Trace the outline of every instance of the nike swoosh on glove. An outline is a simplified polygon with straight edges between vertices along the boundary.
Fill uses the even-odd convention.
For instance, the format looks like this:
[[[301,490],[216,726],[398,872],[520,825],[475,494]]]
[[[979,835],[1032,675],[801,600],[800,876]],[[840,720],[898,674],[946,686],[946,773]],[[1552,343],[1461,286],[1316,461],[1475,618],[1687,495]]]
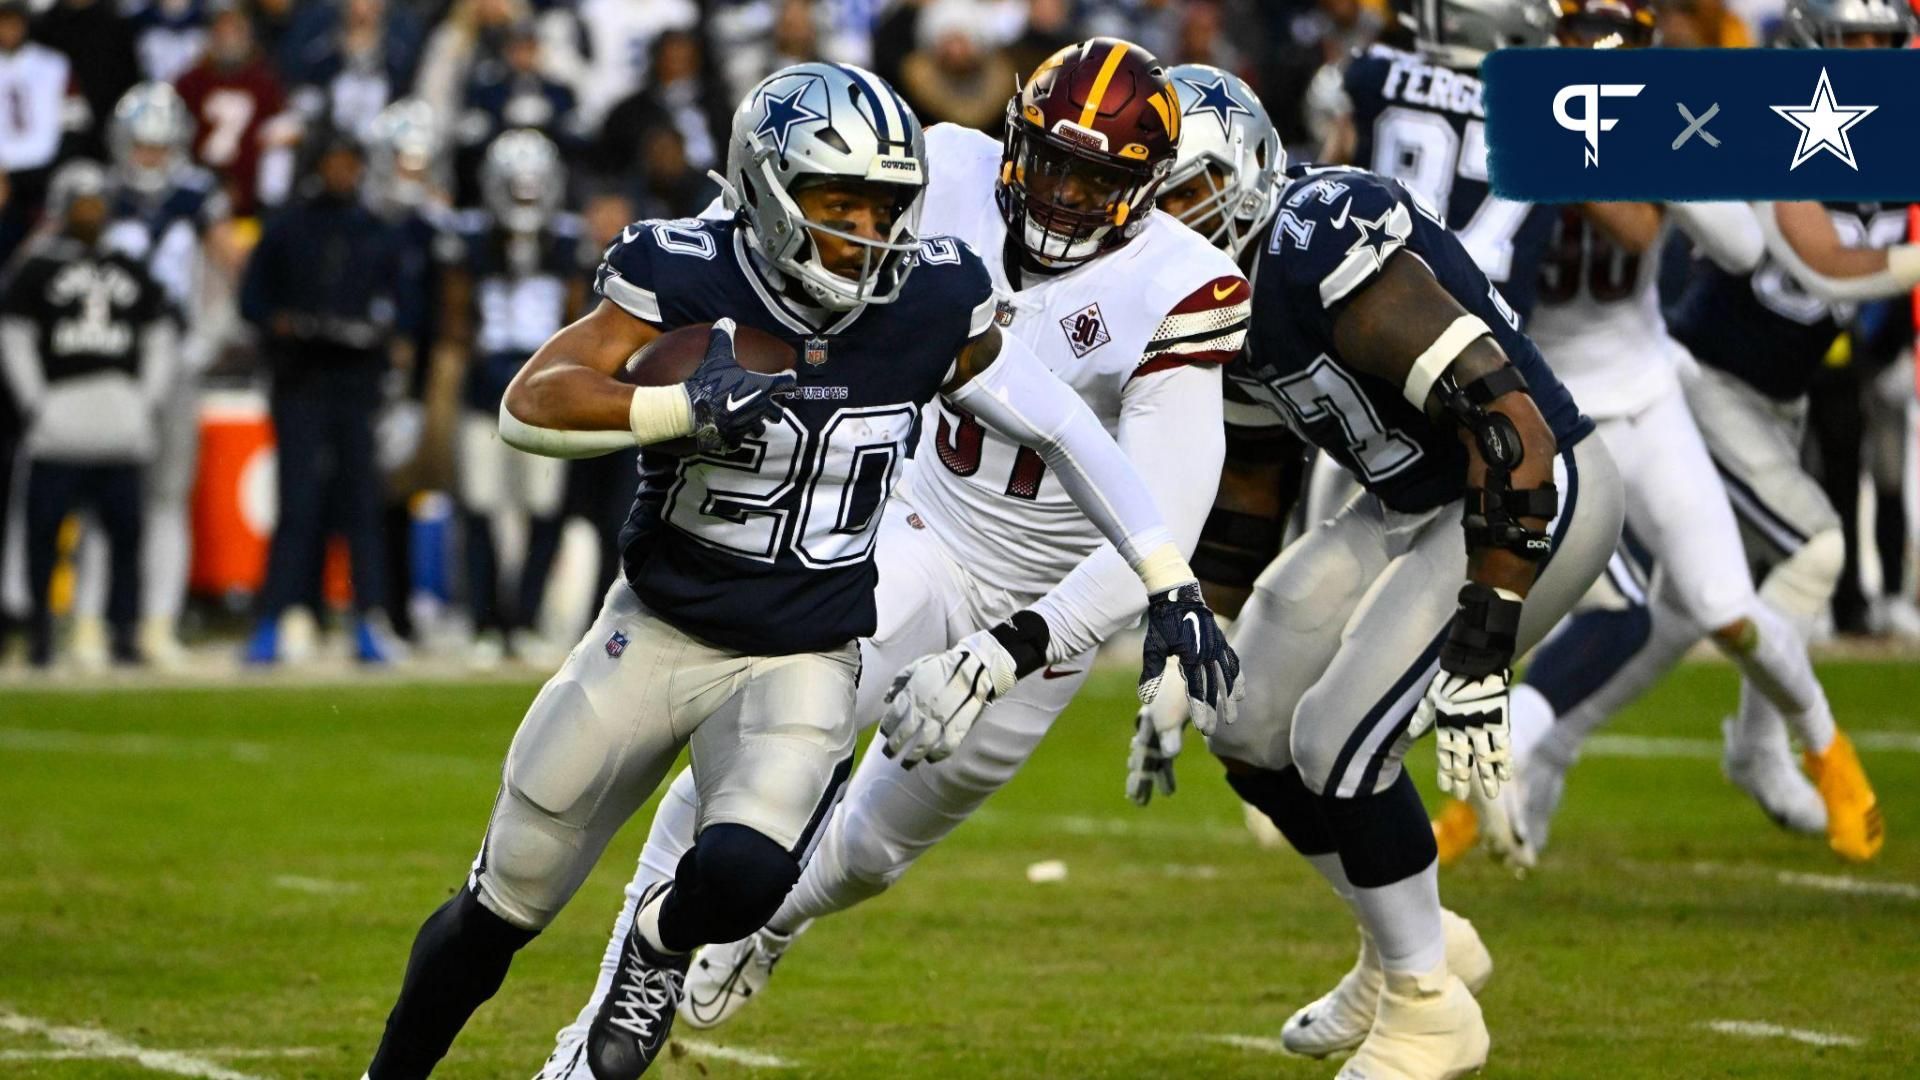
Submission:
[[[767,421],[781,408],[777,399],[791,394],[797,377],[790,371],[762,375],[739,367],[734,352],[735,321],[724,317],[713,324],[705,358],[684,385],[692,408],[693,438],[702,453],[723,453],[737,449],[744,440],[761,435]]]
[[[1149,805],[1156,787],[1162,795],[1171,796],[1176,790],[1176,781],[1173,765],[1182,748],[1183,732],[1187,719],[1185,694],[1156,695],[1156,701],[1141,706],[1137,712],[1128,761],[1127,798],[1141,807]],[[1168,673],[1167,678],[1180,679],[1179,672]]]
[[[986,705],[1013,689],[1018,677],[1015,659],[989,631],[978,631],[945,652],[920,657],[903,668],[891,684],[879,730],[884,739],[883,754],[909,768],[921,761],[938,762],[953,753]]]
[[[1143,668],[1138,690],[1142,704],[1151,704],[1157,696],[1169,657],[1177,657],[1186,686],[1190,718],[1203,735],[1211,735],[1218,721],[1234,722],[1237,703],[1245,693],[1240,677],[1240,663],[1203,598],[1197,581],[1151,595],[1146,614],[1146,635],[1143,650]]]
[[[1510,673],[1504,669],[1476,678],[1440,670],[1417,707],[1407,734],[1417,739],[1430,728],[1435,729],[1439,789],[1464,800],[1476,785],[1482,798],[1490,801],[1498,796],[1503,784],[1512,779],[1508,702]]]

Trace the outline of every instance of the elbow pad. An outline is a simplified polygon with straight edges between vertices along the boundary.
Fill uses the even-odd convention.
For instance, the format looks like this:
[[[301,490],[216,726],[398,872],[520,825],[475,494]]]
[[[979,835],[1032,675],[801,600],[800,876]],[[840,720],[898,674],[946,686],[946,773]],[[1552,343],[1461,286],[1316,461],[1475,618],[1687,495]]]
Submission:
[[[1473,436],[1486,468],[1486,486],[1466,491],[1463,524],[1468,549],[1497,547],[1537,564],[1551,552],[1551,538],[1545,530],[1527,527],[1520,518],[1552,519],[1558,512],[1558,489],[1550,481],[1534,488],[1516,489],[1511,484],[1511,471],[1524,461],[1524,444],[1511,419],[1486,407],[1505,393],[1528,390],[1523,374],[1509,364],[1463,387],[1449,373],[1438,378],[1433,389],[1450,415]]]

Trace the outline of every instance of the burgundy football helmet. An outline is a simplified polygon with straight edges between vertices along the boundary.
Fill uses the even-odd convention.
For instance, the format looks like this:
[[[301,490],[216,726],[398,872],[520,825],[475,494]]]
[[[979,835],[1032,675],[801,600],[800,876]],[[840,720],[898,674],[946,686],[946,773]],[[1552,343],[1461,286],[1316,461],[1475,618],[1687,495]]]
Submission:
[[[1558,0],[1559,16],[1554,33],[1561,46],[1580,48],[1643,48],[1653,44],[1655,37],[1655,16],[1650,0]]]
[[[1009,102],[998,202],[1013,238],[1031,259],[1047,267],[1079,264],[1132,238],[1142,226],[1156,190],[1171,169],[1178,145],[1181,109],[1161,62],[1139,46],[1104,36],[1064,48],[1045,61]]]

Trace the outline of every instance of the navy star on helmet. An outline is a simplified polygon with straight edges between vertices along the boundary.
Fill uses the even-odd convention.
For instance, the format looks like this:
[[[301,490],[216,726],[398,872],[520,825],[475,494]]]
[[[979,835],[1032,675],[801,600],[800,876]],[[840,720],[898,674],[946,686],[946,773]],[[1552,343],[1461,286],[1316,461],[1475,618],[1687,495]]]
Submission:
[[[810,61],[773,72],[747,95],[733,117],[722,187],[726,207],[743,220],[747,241],[767,266],[797,283],[812,302],[835,312],[897,299],[918,252],[918,228],[927,174],[925,142],[920,123],[898,94],[876,75],[853,66]],[[799,189],[831,180],[885,186],[895,197],[891,226],[883,238],[875,241],[805,217],[792,194]],[[863,248],[863,266],[857,277],[830,271],[819,258],[812,236],[830,235]]]
[[[1236,258],[1271,217],[1280,194],[1279,176],[1287,161],[1279,135],[1257,95],[1237,75],[1203,64],[1182,64],[1169,70],[1170,81],[1179,99],[1183,116],[1207,112],[1220,122],[1184,124],[1173,168],[1160,190],[1173,191],[1204,173],[1213,193],[1187,211],[1180,219]]]
[[[1211,114],[1216,120],[1223,135],[1229,133],[1232,117],[1236,115],[1254,115],[1233,93],[1228,84],[1230,75],[1220,70],[1210,81],[1192,76],[1175,74],[1175,79],[1193,93],[1181,93],[1189,102],[1183,112],[1184,117],[1203,113]],[[1186,65],[1196,69],[1205,65]]]
[[[770,140],[781,156],[786,156],[791,131],[796,124],[806,121],[825,121],[829,117],[806,106],[801,99],[810,87],[804,82],[799,82],[782,95],[769,86],[762,90],[764,112],[755,128],[755,135]]]

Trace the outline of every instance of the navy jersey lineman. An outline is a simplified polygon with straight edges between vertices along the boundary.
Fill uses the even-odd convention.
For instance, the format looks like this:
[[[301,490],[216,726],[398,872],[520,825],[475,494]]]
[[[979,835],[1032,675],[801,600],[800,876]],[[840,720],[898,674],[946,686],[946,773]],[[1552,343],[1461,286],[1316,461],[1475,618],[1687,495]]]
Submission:
[[[496,990],[515,951],[545,927],[580,884],[615,831],[651,795],[683,746],[690,747],[699,793],[699,834],[673,877],[642,897],[606,999],[582,1049],[599,1080],[639,1076],[665,1045],[692,948],[751,934],[777,909],[851,765],[859,636],[873,632],[873,539],[920,407],[936,394],[1035,451],[1148,586],[1149,645],[1192,665],[1237,666],[1139,479],[1090,410],[1021,343],[998,332],[988,269],[958,240],[916,235],[927,165],[920,125],[888,86],[858,68],[813,62],[773,73],[735,111],[726,172],[728,222],[646,221],[629,226],[608,250],[596,280],[600,306],[544,343],[508,389],[499,417],[503,439],[549,456],[579,456],[694,437],[699,451],[680,457],[645,451],[639,497],[624,536],[625,568],[591,629],[532,704],[508,754],[502,790],[468,883],[421,928],[370,1079],[411,1080],[428,1075],[472,1011]],[[611,377],[634,352],[673,327],[713,322],[706,360],[685,384],[636,388]],[[792,373],[752,374],[732,362],[732,338],[741,324],[791,341],[802,361]],[[1019,673],[982,646],[952,672],[958,686],[1008,693]],[[950,712],[933,738],[944,754],[966,727]]]
[[[1488,1035],[1472,995],[1446,962],[1434,843],[1418,794],[1399,764],[1413,735],[1437,727],[1442,790],[1495,792],[1506,777],[1506,693],[1510,664],[1586,592],[1618,538],[1622,509],[1618,478],[1592,427],[1517,327],[1518,319],[1439,217],[1398,182],[1359,169],[1292,169],[1255,269],[1254,317],[1246,355],[1228,370],[1234,386],[1341,464],[1364,488],[1331,517],[1313,526],[1261,574],[1232,631],[1235,648],[1263,662],[1248,668],[1248,695],[1237,724],[1216,728],[1208,741],[1241,797],[1262,811],[1353,906],[1385,972],[1376,1016],[1342,1076],[1459,1076],[1485,1061]],[[1228,471],[1242,484],[1277,465],[1230,445]],[[1297,1013],[1288,1025],[1320,1023],[1339,992]]]
[[[1345,73],[1344,88],[1352,108],[1354,163],[1399,180],[1445,214],[1447,226],[1524,321],[1534,302],[1536,268],[1545,253],[1554,210],[1499,198],[1490,191],[1481,82],[1475,71],[1487,52],[1503,46],[1546,44],[1552,27],[1552,5],[1514,0],[1470,4],[1422,0],[1415,4],[1419,52],[1409,52],[1377,43],[1353,58]]]

